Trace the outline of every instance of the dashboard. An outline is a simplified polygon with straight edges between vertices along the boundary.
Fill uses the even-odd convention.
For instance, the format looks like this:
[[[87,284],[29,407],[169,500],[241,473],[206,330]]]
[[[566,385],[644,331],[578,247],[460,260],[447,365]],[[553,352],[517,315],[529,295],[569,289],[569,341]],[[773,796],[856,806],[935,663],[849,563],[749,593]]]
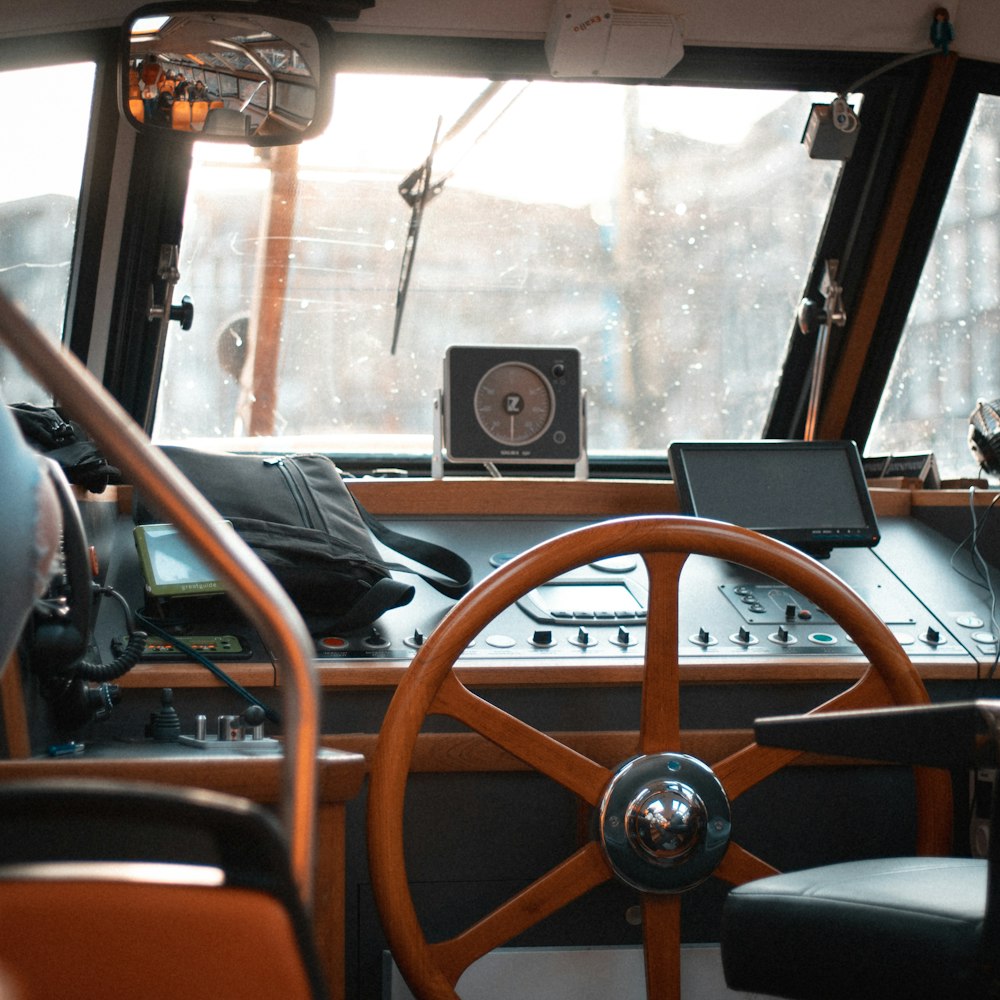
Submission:
[[[882,541],[878,547],[835,550],[825,563],[857,592],[889,626],[912,659],[935,675],[974,676],[989,669],[996,655],[988,595],[950,565],[954,543],[910,517],[881,517]],[[641,667],[645,638],[648,583],[645,565],[639,556],[625,554],[581,566],[533,590],[498,616],[462,653],[459,664],[494,666],[526,664],[543,668]],[[823,611],[786,585],[733,564],[700,556],[690,557],[681,576],[679,653],[683,666],[755,666],[862,662],[852,638]],[[416,596],[410,605],[389,612],[369,627],[351,632],[316,635],[316,656],[327,684],[350,667],[405,666],[451,608],[452,603],[397,562],[393,573],[416,584]],[[385,517],[390,527],[454,549],[469,561],[477,582],[518,553],[566,531],[594,522],[595,517],[428,516]],[[221,661],[269,662],[269,657],[252,630],[218,597],[186,597],[177,607],[182,618],[165,618],[164,626],[194,640]],[[135,607],[148,607],[128,518],[121,518],[114,528],[108,581]],[[108,608],[98,620],[97,638],[100,643],[118,640],[114,609]],[[177,660],[166,640],[153,640],[144,664]],[[386,551],[389,563],[399,558]]]

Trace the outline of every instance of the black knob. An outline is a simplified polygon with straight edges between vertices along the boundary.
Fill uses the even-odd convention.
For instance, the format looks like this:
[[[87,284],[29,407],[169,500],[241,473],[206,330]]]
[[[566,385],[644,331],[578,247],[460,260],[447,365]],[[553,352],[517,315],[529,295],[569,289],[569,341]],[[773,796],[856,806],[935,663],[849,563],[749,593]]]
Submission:
[[[189,296],[186,295],[182,298],[181,305],[177,306],[172,305],[170,308],[169,317],[171,321],[179,321],[182,330],[190,330],[193,323],[193,304]]]
[[[263,708],[258,705],[250,705],[243,714],[245,721],[249,726],[255,726],[263,724],[266,718],[266,714]]]
[[[164,688],[161,692],[161,706],[158,712],[153,713],[150,730],[152,738],[158,742],[169,742],[176,741],[180,734],[180,721],[173,703],[173,692],[171,688]]]

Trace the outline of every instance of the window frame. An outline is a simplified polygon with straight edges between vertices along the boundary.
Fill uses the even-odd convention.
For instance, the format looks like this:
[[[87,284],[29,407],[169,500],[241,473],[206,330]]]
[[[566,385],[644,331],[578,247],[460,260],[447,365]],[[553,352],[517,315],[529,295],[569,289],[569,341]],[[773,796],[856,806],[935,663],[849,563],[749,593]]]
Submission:
[[[680,64],[662,81],[650,81],[649,86],[695,85],[838,92],[855,81],[872,77],[858,92],[863,94],[862,126],[857,149],[843,169],[815,255],[808,265],[808,280],[801,297],[818,298],[827,258],[839,259],[847,309],[864,278],[883,211],[891,191],[894,167],[909,134],[927,72],[926,60],[914,60],[879,73],[896,60],[895,54],[689,48]],[[350,33],[338,34],[337,71],[350,72],[440,73],[497,78],[549,77],[542,42],[518,40],[412,37]],[[157,387],[152,382],[150,353],[139,349],[147,322],[138,309],[121,310],[114,325],[108,373],[112,388],[139,422],[150,420]],[[762,413],[761,437],[802,437],[812,361],[812,340],[800,335],[791,310],[785,358],[776,360],[783,373],[768,413]],[[162,175],[157,191],[144,191],[142,218],[159,217],[161,230],[180,235],[187,169],[180,157],[169,169],[184,172],[183,179]],[[665,454],[662,461],[607,458],[589,463],[592,477],[663,477],[669,475]],[[407,474],[427,475],[429,459],[392,458],[391,464]],[[350,467],[364,474],[386,464],[388,456],[350,457]],[[117,300],[138,300],[138,282],[120,274]],[[840,330],[831,339],[828,373],[834,369],[843,342]],[[868,432],[853,420],[849,434],[862,444]],[[508,468],[509,474],[565,471],[534,466],[529,469]],[[140,186],[140,171],[132,170],[132,189]],[[477,474],[475,467],[462,466],[462,475]],[[851,412],[864,410],[855,396]]]

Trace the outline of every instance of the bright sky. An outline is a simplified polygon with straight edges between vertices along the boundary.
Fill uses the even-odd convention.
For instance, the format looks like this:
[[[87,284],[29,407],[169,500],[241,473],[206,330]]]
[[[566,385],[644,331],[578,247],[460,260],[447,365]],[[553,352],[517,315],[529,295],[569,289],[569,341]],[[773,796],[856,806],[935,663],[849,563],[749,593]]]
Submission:
[[[38,68],[0,73],[0,107],[4,107],[4,141],[0,145],[0,199],[13,201],[44,194],[66,194],[78,198],[88,127],[94,77],[94,65],[88,64]],[[52,115],[52,109],[58,109],[58,119]]]
[[[527,86],[513,82],[436,157],[434,173],[439,176],[450,169],[465,146],[454,184],[480,191],[575,206],[598,203],[608,198],[614,187],[622,153],[624,87],[601,84],[540,81]],[[301,147],[300,162],[344,169],[398,170],[401,177],[425,159],[441,116],[444,135],[485,87],[487,81],[343,74],[336,79],[334,122],[325,136]],[[6,140],[0,147],[0,199],[13,200],[51,193],[78,195],[93,79],[91,64],[77,65],[0,73],[0,105],[6,109]],[[785,93],[649,86],[640,90],[640,122],[647,127],[686,135],[704,142],[728,144],[740,141],[754,123],[790,97]],[[39,113],[33,95],[57,95],[59,122]],[[480,144],[467,148],[494,117],[496,121]],[[508,111],[495,115],[518,93]]]
[[[614,189],[622,152],[625,87],[595,83],[536,82],[527,87],[461,161],[454,183],[469,189],[576,206],[602,200]],[[338,77],[334,98],[334,120],[326,135],[301,150],[300,163],[334,165],[349,169],[397,169],[401,177],[421,163],[430,149],[440,115],[444,135],[486,86],[486,81],[416,77],[406,79],[345,74]],[[640,88],[640,124],[660,131],[680,133],[703,142],[725,144],[738,143],[758,120],[792,96],[786,93],[687,88]],[[523,84],[512,82],[452,143],[468,146]],[[456,156],[443,146],[435,158],[433,174],[440,176],[450,168]]]

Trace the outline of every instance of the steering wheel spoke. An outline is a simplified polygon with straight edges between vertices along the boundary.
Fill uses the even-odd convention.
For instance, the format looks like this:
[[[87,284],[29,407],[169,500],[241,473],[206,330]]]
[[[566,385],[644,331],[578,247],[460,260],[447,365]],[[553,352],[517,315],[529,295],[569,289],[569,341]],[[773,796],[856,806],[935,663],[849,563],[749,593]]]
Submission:
[[[436,696],[431,711],[447,715],[464,723],[500,747],[573,792],[590,805],[597,805],[611,775],[609,770],[562,743],[524,723],[469,691],[453,674],[449,672]]]
[[[771,875],[777,874],[778,870],[769,864],[736,843],[731,841],[726,854],[715,871],[715,876],[732,885],[737,885]]]
[[[679,896],[645,894],[642,898],[644,965],[647,997],[669,1000],[679,1000],[681,984],[680,959],[681,927],[681,900]]]
[[[786,749],[763,747],[752,743],[715,764],[713,769],[725,788],[728,796],[733,799],[803,755],[801,751]],[[892,704],[893,699],[880,674],[870,667],[855,684],[816,708],[813,712],[841,711],[869,707],[877,707]]]
[[[430,950],[442,971],[453,985],[472,962],[515,937],[610,878],[611,871],[597,844],[591,842],[461,934],[446,941],[430,945]]]
[[[680,743],[679,708],[680,691],[678,647],[679,595],[679,578],[687,553],[653,552],[643,556],[648,571],[649,589],[646,632],[645,671],[642,694],[640,733],[640,751],[647,754],[679,749]]]

